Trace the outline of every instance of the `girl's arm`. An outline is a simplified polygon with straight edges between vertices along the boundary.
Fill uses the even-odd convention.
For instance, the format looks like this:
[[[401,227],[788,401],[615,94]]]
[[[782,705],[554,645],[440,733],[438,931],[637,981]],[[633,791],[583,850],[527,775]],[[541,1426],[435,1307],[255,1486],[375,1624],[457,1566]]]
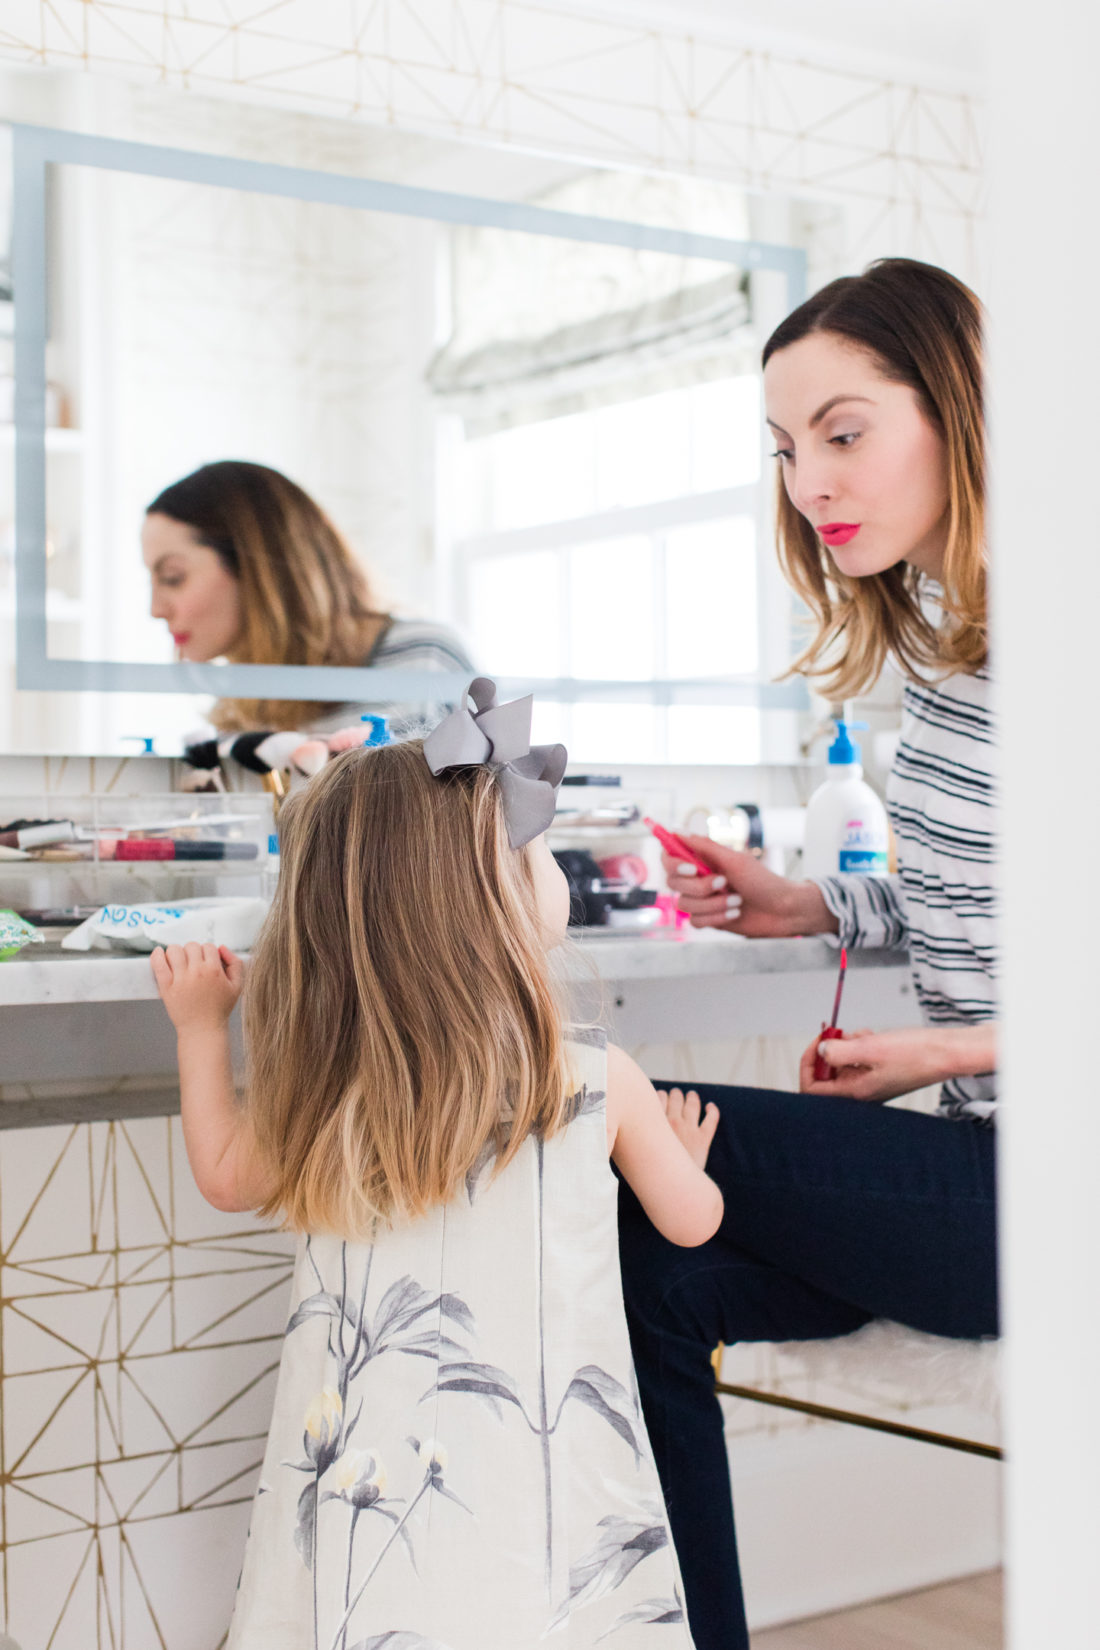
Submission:
[[[243,986],[243,964],[228,948],[193,943],[156,949],[150,957],[154,978],[167,1011],[176,1028],[183,1130],[190,1167],[201,1194],[216,1208],[226,1211],[250,1210],[266,1198],[267,1178],[260,1172],[252,1139],[235,1096],[227,1025]]]
[[[703,1169],[718,1120],[717,1107],[710,1105],[701,1119],[698,1095],[683,1097],[678,1089],[663,1101],[636,1063],[620,1049],[609,1044],[607,1072],[608,1135],[611,1158],[636,1195],[650,1219],[663,1236],[680,1246],[698,1246],[714,1235],[721,1221],[724,1207],[722,1192]]]

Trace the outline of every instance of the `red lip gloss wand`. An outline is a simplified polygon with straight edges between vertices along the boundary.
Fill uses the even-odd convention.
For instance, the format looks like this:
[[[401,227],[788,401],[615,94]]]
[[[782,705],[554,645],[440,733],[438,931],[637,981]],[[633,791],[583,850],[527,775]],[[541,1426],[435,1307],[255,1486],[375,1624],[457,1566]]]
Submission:
[[[831,1020],[828,1026],[823,1025],[819,1042],[842,1037],[842,1033],[837,1024],[842,994],[846,975],[847,961],[846,947],[842,947],[841,951],[839,972]],[[835,1068],[824,1059],[819,1049],[815,1057],[813,1076],[815,1083],[833,1080],[836,1074]]]
[[[679,836],[663,827],[648,816],[644,816],[643,822],[670,856],[691,864],[702,874],[711,877],[717,874],[715,868],[709,865],[686,844]]]

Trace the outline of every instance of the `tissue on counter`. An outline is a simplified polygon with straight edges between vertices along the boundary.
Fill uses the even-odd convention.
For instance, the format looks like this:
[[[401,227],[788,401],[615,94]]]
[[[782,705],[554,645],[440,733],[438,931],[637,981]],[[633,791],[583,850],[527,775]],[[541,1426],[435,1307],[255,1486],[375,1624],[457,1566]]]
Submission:
[[[104,906],[61,941],[62,948],[81,951],[118,948],[147,953],[160,945],[185,944],[191,941],[224,945],[236,951],[250,948],[268,911],[267,901],[257,898],[230,899],[210,897],[170,902]]]
[[[0,909],[0,960],[14,956],[29,943],[42,942],[43,937],[33,925],[10,909]]]

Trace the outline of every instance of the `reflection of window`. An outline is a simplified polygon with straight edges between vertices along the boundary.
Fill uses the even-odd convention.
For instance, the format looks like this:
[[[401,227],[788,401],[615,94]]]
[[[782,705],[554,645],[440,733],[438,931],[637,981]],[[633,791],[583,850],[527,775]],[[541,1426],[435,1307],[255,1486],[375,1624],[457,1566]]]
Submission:
[[[760,380],[746,372],[458,440],[450,447],[456,522],[451,552],[459,606],[479,664],[500,675],[648,683],[755,681],[776,669],[760,639],[768,634],[758,597],[757,539],[762,500]],[[749,706],[677,703],[666,703],[583,702],[539,705],[539,737],[563,737],[576,758],[587,761],[760,761],[760,712]]]
[[[596,409],[525,424],[463,443],[460,466],[460,536],[505,531],[688,495],[755,483],[759,479],[761,446],[758,384],[755,376],[745,375],[658,393]]]

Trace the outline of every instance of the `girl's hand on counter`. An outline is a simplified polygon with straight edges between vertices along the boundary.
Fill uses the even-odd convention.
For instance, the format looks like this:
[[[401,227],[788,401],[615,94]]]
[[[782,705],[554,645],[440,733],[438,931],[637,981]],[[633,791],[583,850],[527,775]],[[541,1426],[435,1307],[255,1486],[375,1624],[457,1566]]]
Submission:
[[[152,972],[164,1005],[178,1032],[193,1029],[222,1029],[227,1023],[243,987],[244,963],[227,947],[191,942],[184,946],[156,947],[151,956]]]
[[[996,1069],[995,1026],[989,1024],[973,1026],[933,1026],[881,1032],[860,1031],[822,1042],[816,1037],[800,1060],[800,1092],[815,1094],[835,1094],[866,1101],[885,1101],[960,1076],[979,1075]],[[837,1071],[832,1081],[815,1082],[812,1074],[817,1053]]]
[[[680,907],[690,916],[693,928],[713,927],[748,937],[785,937],[837,932],[838,924],[815,883],[794,881],[771,872],[753,854],[725,848],[704,836],[684,836],[685,843],[716,871],[714,876],[706,877],[687,864],[665,853],[662,858],[670,890],[678,895]]]

